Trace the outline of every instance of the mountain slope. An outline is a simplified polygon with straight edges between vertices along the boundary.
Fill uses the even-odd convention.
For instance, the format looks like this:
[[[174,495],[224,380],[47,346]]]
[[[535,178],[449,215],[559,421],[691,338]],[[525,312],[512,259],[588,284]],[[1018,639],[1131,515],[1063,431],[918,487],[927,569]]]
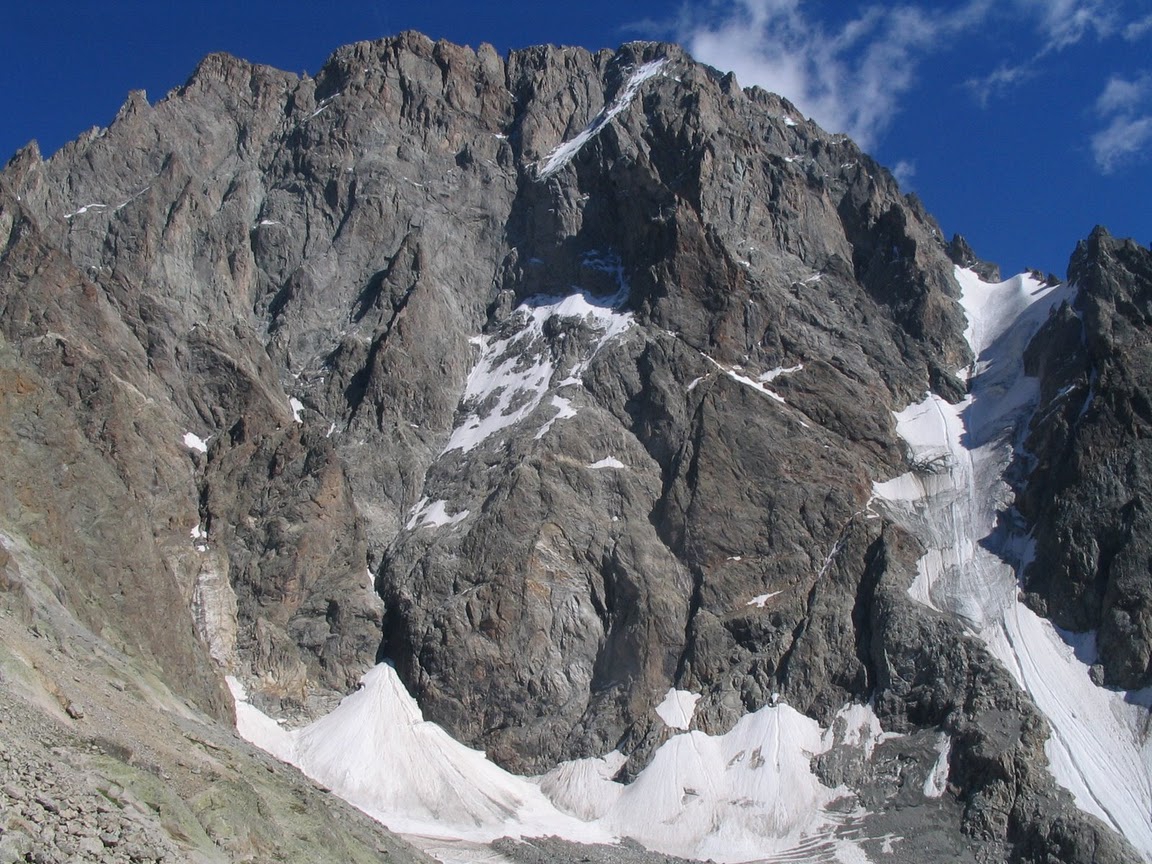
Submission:
[[[512,771],[542,773],[564,760],[625,753],[624,778],[638,777],[679,734],[657,710],[671,690],[699,695],[690,728],[719,737],[748,715],[781,702],[826,728],[850,705],[869,702],[891,739],[865,757],[831,753],[817,760],[817,776],[872,814],[859,830],[880,837],[911,803],[896,777],[907,771],[926,790],[946,734],[948,791],[915,797],[971,855],[1125,861],[1124,843],[1077,809],[1044,768],[1047,721],[961,619],[909,597],[921,551],[916,523],[874,506],[875,485],[933,467],[909,451],[893,416],[931,392],[946,405],[963,399],[971,353],[951,252],[929,214],[853,143],[806,123],[789,103],[697,64],[675,46],[635,42],[614,53],[540,47],[500,56],[407,35],[341,48],[312,80],[213,54],[184,86],[154,105],[134,93],[109,128],[91,132],[46,161],[28,147],[0,174],[0,327],[6,404],[2,530],[56,578],[60,599],[94,631],[132,655],[149,658],[174,691],[220,717],[229,714],[220,675],[237,675],[258,707],[302,722],[320,716],[377,659],[389,659],[427,717]],[[1129,688],[1146,684],[1147,572],[1118,569],[1099,611],[1078,617],[1075,584],[1108,578],[1045,565],[1070,527],[1097,536],[1088,507],[1052,516],[1072,483],[1093,501],[1092,471],[1069,478],[1021,467],[1022,513],[1038,527],[1030,597],[1064,626],[1100,627],[1104,679]],[[1042,339],[1057,347],[1071,311],[1058,311],[1024,357],[1041,373],[1044,405],[1076,374],[1117,381],[1136,355],[1090,336],[1082,365],[1043,360]],[[1146,250],[1124,245],[1125,275],[1087,291],[1092,298],[1147,289]],[[1039,410],[1030,451],[1055,461],[1071,439]],[[1112,247],[1094,234],[1072,275],[1090,282]],[[1110,416],[1100,421],[1125,430],[1097,457],[1103,465],[1140,433]],[[927,835],[905,837],[902,855],[942,855]],[[1107,300],[1138,331],[1143,321],[1121,301]],[[1140,402],[1112,384],[1119,406]]]

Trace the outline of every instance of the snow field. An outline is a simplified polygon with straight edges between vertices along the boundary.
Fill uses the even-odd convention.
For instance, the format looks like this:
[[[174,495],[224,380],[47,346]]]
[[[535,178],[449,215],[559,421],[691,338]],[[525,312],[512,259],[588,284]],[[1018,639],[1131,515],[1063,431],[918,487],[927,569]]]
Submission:
[[[305,728],[288,731],[246,702],[246,694],[236,678],[228,680],[236,701],[237,728],[242,737],[300,769],[371,816],[448,861],[487,860],[475,846],[498,838],[554,835],[580,843],[611,843],[628,836],[659,852],[724,862],[783,860],[869,861],[861,848],[836,833],[853,814],[829,812],[827,806],[848,793],[823,786],[810,770],[810,758],[838,744],[861,748],[867,754],[886,737],[869,705],[846,705],[829,731],[785,704],[773,704],[743,718],[728,733],[714,737],[699,731],[677,733],[657,751],[651,763],[627,786],[612,780],[626,760],[620,753],[562,763],[538,779],[513,776],[485,759],[484,754],[453,741],[440,727],[426,721],[390,666],[381,664],[364,675],[361,689],[345,698],[333,712]],[[698,695],[672,689],[656,710],[670,727],[684,730],[690,723]]]
[[[694,694],[688,691],[679,690],[672,688],[668,692],[662,702],[654,708],[657,714],[669,728],[681,730],[688,730],[695,711],[696,702],[700,699],[700,694]]]
[[[452,515],[447,514],[447,501],[442,499],[429,503],[428,498],[424,497],[410,511],[409,521],[405,524],[405,529],[410,531],[420,527],[430,527],[434,528],[456,524],[466,519],[470,512],[466,509]]]

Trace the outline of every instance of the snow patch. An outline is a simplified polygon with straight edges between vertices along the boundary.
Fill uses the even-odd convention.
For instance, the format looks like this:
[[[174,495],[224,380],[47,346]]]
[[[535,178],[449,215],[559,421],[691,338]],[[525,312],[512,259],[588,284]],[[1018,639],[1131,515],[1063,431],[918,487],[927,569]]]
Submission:
[[[301,415],[304,408],[303,403],[295,397],[291,397],[289,400],[289,406],[292,413],[294,422],[301,425],[303,421]]]
[[[790,367],[778,367],[763,373],[758,376],[758,381],[765,383],[770,382],[783,375],[790,374],[801,371],[804,365],[800,363]]]
[[[607,457],[589,465],[587,467],[594,470],[603,469],[625,469],[627,466],[619,460],[613,457]]]
[[[63,214],[64,219],[69,220],[75,217],[86,213],[93,210],[106,209],[108,205],[100,203],[95,203],[91,204],[85,205],[70,213]]]
[[[785,399],[777,393],[765,386],[763,382],[749,377],[737,371],[737,367],[727,367],[707,355],[702,354],[705,358],[729,377],[754,389],[781,404],[787,404]]]
[[[952,738],[945,733],[939,733],[936,749],[938,756],[931,772],[923,784],[923,794],[929,798],[940,798],[946,790],[949,773],[949,761],[952,745]]]
[[[884,732],[871,704],[865,703],[849,703],[841,708],[837,713],[830,728],[823,733],[824,749],[829,749],[833,746],[846,746],[861,750],[865,759],[871,759],[876,746],[889,739],[902,737],[897,733]]]
[[[208,447],[208,443],[206,439],[202,439],[193,433],[187,431],[183,437],[183,443],[188,449],[203,453],[207,453]]]
[[[480,356],[467,381],[461,404],[470,411],[462,423],[456,427],[442,453],[458,449],[467,453],[493,435],[524,420],[538,408],[558,371],[544,333],[545,323],[554,316],[582,321],[598,334],[596,340],[558,386],[580,384],[580,376],[604,344],[633,326],[632,314],[620,310],[628,296],[628,287],[621,274],[620,290],[609,297],[599,297],[580,290],[563,297],[539,295],[526,299],[516,313],[517,332],[505,338],[488,338],[480,343]],[[569,401],[555,396],[551,403],[561,411],[540,431],[541,436],[555,419],[572,416]]]
[[[571,407],[571,400],[554,394],[551,399],[551,404],[557,409],[557,413],[544,424],[535,434],[534,439],[538,440],[544,437],[556,421],[570,418],[576,415],[577,411]]]
[[[758,608],[765,608],[768,601],[783,592],[780,591],[772,592],[758,595],[747,602],[745,605],[750,606],[754,606]],[[740,560],[737,558],[735,559],[728,559],[731,560]]]
[[[418,527],[429,527],[434,528],[457,524],[467,518],[470,512],[466,509],[449,516],[446,509],[448,501],[444,500],[439,500],[429,503],[425,496],[410,512],[410,518],[404,527],[410,531]]]
[[[689,729],[697,701],[701,698],[701,694],[694,694],[688,691],[671,688],[667,693],[664,699],[655,709],[657,714],[669,728],[683,730]]]

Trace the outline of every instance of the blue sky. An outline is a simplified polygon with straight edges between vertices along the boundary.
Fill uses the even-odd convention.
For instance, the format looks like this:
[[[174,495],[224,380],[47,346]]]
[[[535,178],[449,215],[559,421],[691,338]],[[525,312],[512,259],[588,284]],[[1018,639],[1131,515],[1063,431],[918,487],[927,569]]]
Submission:
[[[723,0],[682,4],[588,0],[580,4],[424,3],[315,0],[203,0],[198,4],[137,0],[43,0],[9,7],[0,34],[0,88],[6,104],[0,129],[0,162],[34,137],[48,154],[90,126],[108,124],[130,89],[145,89],[153,102],[186,79],[201,56],[217,49],[296,72],[315,72],[334,48],[347,42],[384,36],[409,28],[465,44],[493,43],[500,51],[545,42],[610,48],[635,38],[680,41],[704,62],[735,71],[742,85],[758,84],[784,94],[827,129],[851,134],[923,199],[946,233],[963,232],[981,256],[999,262],[1008,273],[1030,266],[1062,275],[1075,242],[1100,222],[1116,234],[1152,242],[1152,0],[980,0],[894,5],[808,0]]]

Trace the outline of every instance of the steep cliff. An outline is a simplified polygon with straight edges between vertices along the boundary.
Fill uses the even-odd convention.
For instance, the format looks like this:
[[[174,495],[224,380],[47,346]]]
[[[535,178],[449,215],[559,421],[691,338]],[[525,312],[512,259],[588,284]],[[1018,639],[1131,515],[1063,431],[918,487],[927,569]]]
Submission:
[[[313,80],[215,54],[159,103],[133,93],[109,128],[91,131],[46,161],[30,145],[0,175],[0,478],[0,532],[54,574],[56,595],[97,635],[153,666],[176,692],[219,718],[230,715],[220,674],[237,675],[257,706],[300,721],[320,716],[376,660],[389,660],[428,718],[514,772],[542,773],[562,761],[622,751],[632,778],[676,732],[657,709],[671,690],[698,694],[691,728],[719,736],[745,715],[781,702],[828,728],[848,703],[869,703],[893,738],[866,760],[829,751],[817,772],[875,816],[873,837],[926,806],[944,828],[905,838],[901,856],[1011,856],[1015,860],[1128,861],[1123,841],[1077,810],[1045,769],[1045,717],[961,622],[908,596],[921,550],[911,528],[872,506],[875,484],[918,469],[893,415],[930,392],[950,404],[963,399],[971,353],[953,260],[979,265],[961,240],[948,244],[920,203],[846,137],[823,133],[783,98],[740,86],[670,45],[637,42],[608,53],[541,46],[502,57],[408,34],[339,49]],[[1128,431],[1071,476],[1043,467],[1029,476],[1021,510],[1039,527],[1029,595],[1063,627],[1100,627],[1105,679],[1127,687],[1148,683],[1148,584],[1137,490],[1097,510],[1096,469],[1140,437],[1137,355],[1117,344],[1146,325],[1132,278],[1148,289],[1146,252],[1094,236],[1072,264],[1082,297],[1045,325],[1056,337],[1094,315],[1084,361],[1041,358],[1045,403],[1075,378],[1117,406],[1101,423]],[[1104,445],[1064,410],[1060,427],[1035,419],[1036,453]],[[947,793],[912,798],[902,779],[932,773],[938,735],[948,736]],[[1092,538],[1119,531],[1086,569],[1054,558],[1086,559],[1060,539],[1078,531]]]

